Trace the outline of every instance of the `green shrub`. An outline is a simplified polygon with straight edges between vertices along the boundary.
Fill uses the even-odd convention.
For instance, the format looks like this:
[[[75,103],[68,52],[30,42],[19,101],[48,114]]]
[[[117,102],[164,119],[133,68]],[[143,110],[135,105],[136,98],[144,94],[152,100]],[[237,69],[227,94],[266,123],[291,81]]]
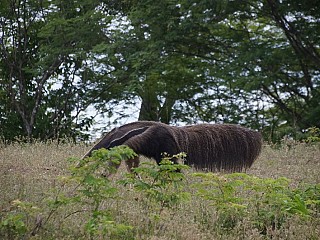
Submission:
[[[29,237],[37,234],[53,221],[58,216],[60,224],[73,215],[82,215],[87,219],[84,225],[83,232],[91,237],[108,237],[112,236],[113,239],[120,239],[123,234],[133,228],[131,227],[114,221],[111,212],[105,208],[105,203],[112,198],[116,198],[117,189],[113,185],[111,181],[102,174],[106,172],[111,173],[115,171],[114,165],[119,164],[123,160],[130,159],[137,155],[125,145],[108,150],[104,149],[98,150],[93,152],[92,156],[81,160],[77,159],[70,159],[74,166],[70,168],[72,173],[68,176],[60,177],[60,186],[51,190],[52,195],[42,201],[43,208],[36,208],[33,204],[24,202],[18,200],[14,201],[11,210],[0,215],[0,236],[7,237],[8,239],[23,238]],[[65,189],[73,189],[71,191]]]
[[[316,127],[312,127],[307,129],[307,136],[305,140],[306,143],[309,143],[320,142],[320,129]]]
[[[266,229],[280,229],[284,223],[294,215],[298,215],[302,219],[315,217],[319,212],[319,206],[320,192],[319,185],[315,185],[304,190],[300,188],[291,189],[289,185],[290,181],[285,178],[272,179],[268,178],[260,178],[242,173],[225,174],[203,173],[195,173],[194,176],[202,180],[193,186],[197,189],[197,193],[200,197],[210,201],[211,204],[216,208],[219,217],[215,227],[223,231],[228,230],[232,230],[237,224],[245,219],[249,219],[262,234],[266,234]]]
[[[85,225],[85,231],[92,237],[108,237],[113,236],[113,239],[115,239],[133,228],[124,224],[119,224],[114,221],[111,212],[105,206],[106,201],[112,198],[116,198],[117,188],[115,188],[110,180],[106,175],[116,172],[116,166],[125,160],[131,159],[136,156],[132,149],[125,146],[113,147],[109,150],[101,149],[92,152],[92,156],[82,159],[77,166],[72,168],[71,176],[68,178],[72,181],[79,185],[76,190],[75,195],[68,198],[76,201],[80,206],[85,204],[90,212],[90,217]]]
[[[125,185],[132,184],[136,191],[141,192],[145,195],[145,201],[145,206],[157,207],[153,210],[158,209],[159,215],[163,209],[168,208],[172,208],[182,201],[188,199],[189,193],[182,191],[184,185],[185,175],[181,171],[190,167],[182,164],[176,164],[171,160],[174,158],[180,158],[184,156],[184,154],[179,154],[171,157],[167,156],[163,158],[159,165],[154,164],[149,162],[144,162],[138,167],[134,169],[134,174],[128,174],[126,179],[119,182]]]

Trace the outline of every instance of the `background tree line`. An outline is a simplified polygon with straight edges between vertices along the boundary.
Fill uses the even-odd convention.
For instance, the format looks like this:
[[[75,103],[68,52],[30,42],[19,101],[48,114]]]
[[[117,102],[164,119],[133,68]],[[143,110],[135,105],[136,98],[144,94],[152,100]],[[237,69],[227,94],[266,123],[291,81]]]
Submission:
[[[104,113],[107,121],[119,104],[132,105],[138,98],[141,102],[139,119],[176,123],[214,122],[235,123],[261,130],[267,140],[276,141],[285,135],[296,136],[310,127],[320,127],[320,38],[320,5],[318,1],[273,0],[245,1],[208,0],[180,1],[121,0],[115,1],[81,0],[74,1],[48,0],[2,0],[0,7],[0,136],[11,141],[18,136],[43,139],[69,137],[80,139],[89,137],[83,132],[94,123],[94,118],[85,114],[87,107],[94,107],[98,113]],[[122,113],[125,118],[125,108]]]

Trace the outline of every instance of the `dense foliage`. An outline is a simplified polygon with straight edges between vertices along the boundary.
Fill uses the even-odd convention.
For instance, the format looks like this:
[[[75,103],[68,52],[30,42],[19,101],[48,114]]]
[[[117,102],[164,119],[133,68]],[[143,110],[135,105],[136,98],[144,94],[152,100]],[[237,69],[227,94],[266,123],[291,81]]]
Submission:
[[[202,121],[238,123],[263,131],[266,139],[274,141],[287,135],[298,139],[300,133],[311,127],[320,127],[320,106],[318,102],[320,95],[319,75],[320,59],[319,48],[320,28],[319,21],[320,7],[316,1],[301,2],[294,0],[281,1],[269,0],[231,1],[220,0],[214,1],[199,0],[189,1],[127,1],[105,1],[87,0],[62,2],[58,1],[20,1],[6,0],[1,2],[0,19],[1,60],[0,65],[0,135],[7,139],[13,139],[17,136],[37,137],[43,139],[66,137],[84,137],[83,131],[93,123],[93,119],[85,114],[87,107],[94,106],[98,113],[104,113],[108,118],[115,113],[114,106],[136,103],[138,98],[141,103],[139,119],[161,121],[167,123],[179,122],[190,123]],[[120,116],[127,114],[125,107]]]

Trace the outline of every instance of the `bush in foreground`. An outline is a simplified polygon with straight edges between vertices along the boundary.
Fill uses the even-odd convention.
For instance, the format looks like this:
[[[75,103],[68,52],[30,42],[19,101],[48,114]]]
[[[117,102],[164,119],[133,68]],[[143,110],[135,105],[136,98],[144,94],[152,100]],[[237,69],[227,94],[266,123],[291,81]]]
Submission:
[[[170,157],[165,157],[160,165],[145,163],[135,170],[135,174],[127,174],[118,181],[105,177],[106,173],[115,173],[114,164],[118,164],[122,161],[132,158],[135,154],[131,149],[122,146],[108,150],[102,149],[94,152],[93,156],[82,160],[76,159],[70,159],[70,173],[59,178],[59,184],[49,190],[45,198],[37,202],[13,200],[11,206],[0,212],[0,239],[36,239],[54,238],[129,239],[146,238],[156,232],[163,234],[165,226],[164,222],[171,221],[178,216],[187,215],[194,218],[189,221],[202,228],[214,232],[215,236],[230,236],[241,231],[244,236],[247,227],[257,231],[257,235],[270,237],[273,231],[288,231],[287,225],[293,220],[305,224],[318,221],[320,212],[320,184],[314,184],[291,186],[289,178],[262,178],[242,173],[227,174],[207,173],[192,173],[187,166],[173,164]],[[120,206],[124,201],[141,209],[139,217],[144,224],[133,221],[130,211],[123,213],[124,206]],[[203,205],[202,214],[196,213],[196,207]],[[180,239],[178,233],[170,238]],[[183,206],[192,206],[187,211]],[[310,235],[316,236],[316,232]]]

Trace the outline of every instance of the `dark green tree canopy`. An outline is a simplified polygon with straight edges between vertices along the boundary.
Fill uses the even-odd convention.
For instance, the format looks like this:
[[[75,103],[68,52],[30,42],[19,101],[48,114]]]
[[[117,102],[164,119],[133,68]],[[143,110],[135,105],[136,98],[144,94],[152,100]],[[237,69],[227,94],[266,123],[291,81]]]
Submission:
[[[313,126],[320,127],[319,82],[319,70],[320,6],[317,1],[301,2],[295,0],[279,1],[270,0],[248,1],[203,0],[189,1],[140,1],[136,0],[104,1],[87,0],[75,1],[20,1],[6,0],[1,2],[0,19],[1,28],[0,97],[0,134],[8,138],[20,135],[45,139],[66,136],[77,136],[91,124],[93,119],[82,114],[90,106],[94,106],[98,113],[114,114],[113,106],[136,103],[138,98],[141,103],[138,119],[160,121],[167,123],[181,122],[190,123],[202,121],[239,123],[263,131],[270,141],[285,135],[294,134]],[[126,115],[125,109],[121,114]]]
[[[0,82],[1,88],[0,101],[1,114],[0,118],[1,124],[0,134],[8,138],[21,135],[30,138],[35,137],[43,139],[77,135],[78,130],[90,123],[90,119],[86,118],[82,119],[77,118],[81,111],[85,110],[87,106],[95,101],[86,97],[90,92],[91,81],[95,81],[95,78],[87,79],[89,54],[95,45],[108,40],[103,30],[109,20],[105,15],[104,5],[99,1],[84,0],[80,1],[17,1],[7,0],[1,2],[0,18],[1,30],[1,60],[0,64],[1,70]]]
[[[297,1],[248,1],[244,2],[222,1],[163,1],[159,2],[147,1],[131,1],[129,6],[126,0],[125,14],[129,17],[132,31],[119,33],[121,37],[116,41],[115,51],[120,52],[127,69],[128,75],[143,92],[135,92],[142,100],[141,119],[158,120],[166,122],[180,120],[192,122],[201,120],[219,122],[235,122],[266,129],[272,139],[275,129],[296,132],[320,124],[318,99],[319,95],[319,7],[315,2],[302,3]],[[123,50],[119,47],[127,44],[131,45]],[[165,104],[167,99],[172,101],[170,105]],[[169,113],[165,118],[162,112]]]

